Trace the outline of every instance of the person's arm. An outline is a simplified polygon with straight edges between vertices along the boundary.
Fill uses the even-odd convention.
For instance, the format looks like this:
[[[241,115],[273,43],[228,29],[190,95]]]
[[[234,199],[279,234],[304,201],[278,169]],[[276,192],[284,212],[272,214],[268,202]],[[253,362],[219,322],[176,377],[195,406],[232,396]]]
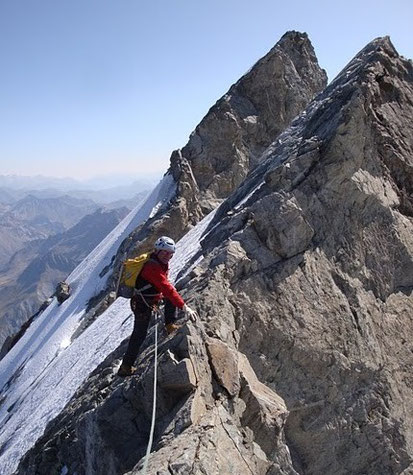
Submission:
[[[181,309],[184,307],[185,303],[173,285],[169,282],[165,273],[162,269],[161,266],[156,263],[152,262],[148,262],[144,267],[141,272],[141,276],[155,287],[158,291],[162,293],[164,297],[168,299],[173,305]]]

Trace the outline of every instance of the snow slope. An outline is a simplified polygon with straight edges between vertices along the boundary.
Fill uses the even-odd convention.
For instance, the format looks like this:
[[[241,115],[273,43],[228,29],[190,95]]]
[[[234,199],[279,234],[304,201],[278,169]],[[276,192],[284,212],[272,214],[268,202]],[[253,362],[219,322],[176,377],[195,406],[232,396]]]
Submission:
[[[2,475],[11,474],[17,467],[19,461],[43,433],[48,422],[58,415],[88,375],[131,333],[132,321],[128,300],[119,298],[88,328],[73,342],[71,337],[77,328],[85,311],[87,301],[104,287],[107,277],[100,278],[99,274],[105,266],[109,265],[120,244],[129,233],[164,204],[168,202],[175,192],[175,183],[170,175],[166,175],[143,204],[134,209],[71,274],[67,279],[72,289],[72,296],[59,307],[55,300],[31,326],[23,337],[0,363],[0,466]],[[213,217],[212,213],[178,243],[177,251],[171,264],[175,276],[198,250],[200,237]]]

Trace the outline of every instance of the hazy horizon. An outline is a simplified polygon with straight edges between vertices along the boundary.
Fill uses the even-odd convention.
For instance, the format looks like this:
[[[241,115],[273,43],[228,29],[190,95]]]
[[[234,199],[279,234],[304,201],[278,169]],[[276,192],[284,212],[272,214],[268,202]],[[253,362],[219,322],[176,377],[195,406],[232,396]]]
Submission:
[[[149,186],[154,186],[161,178],[164,173],[153,173],[144,175],[131,175],[119,174],[97,175],[82,179],[68,176],[55,176],[39,174],[28,175],[14,174],[0,174],[0,187],[16,189],[31,188],[35,189],[56,188],[70,189],[71,185],[77,189],[82,186],[88,189],[99,189],[101,190],[118,187],[126,187],[138,182]]]

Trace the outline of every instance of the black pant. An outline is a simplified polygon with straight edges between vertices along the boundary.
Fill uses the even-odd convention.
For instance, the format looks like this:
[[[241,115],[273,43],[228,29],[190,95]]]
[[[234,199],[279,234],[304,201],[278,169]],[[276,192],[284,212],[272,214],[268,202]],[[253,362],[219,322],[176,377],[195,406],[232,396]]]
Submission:
[[[130,304],[135,318],[133,331],[129,341],[128,347],[123,358],[123,364],[132,367],[139,353],[139,350],[146,337],[149,324],[152,312],[151,302],[147,301],[146,304],[140,295],[132,296]],[[165,325],[172,323],[176,320],[176,307],[166,299],[165,301]]]

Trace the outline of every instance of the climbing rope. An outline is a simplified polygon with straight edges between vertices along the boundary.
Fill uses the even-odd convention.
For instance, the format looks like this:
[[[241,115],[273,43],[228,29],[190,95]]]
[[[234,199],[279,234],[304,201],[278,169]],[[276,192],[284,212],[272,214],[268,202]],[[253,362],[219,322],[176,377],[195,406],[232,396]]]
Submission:
[[[148,444],[145,456],[144,464],[142,470],[142,475],[146,475],[149,461],[149,457],[152,449],[153,438],[155,425],[156,409],[157,385],[157,374],[158,344],[158,340],[157,327],[161,317],[159,308],[156,308],[154,312],[155,319],[154,330],[155,335],[154,354],[154,374],[153,395],[153,399],[152,416],[150,432]],[[206,333],[202,323],[197,314],[196,319],[201,325],[201,334],[206,338]]]
[[[148,444],[146,452],[142,475],[146,475],[148,466],[150,453],[152,448],[153,439],[155,424],[156,407],[157,385],[157,368],[158,346],[158,340],[157,331],[158,319],[159,315],[158,310],[155,313],[155,323],[154,327],[155,339],[154,367],[154,375],[153,396],[152,419]]]

